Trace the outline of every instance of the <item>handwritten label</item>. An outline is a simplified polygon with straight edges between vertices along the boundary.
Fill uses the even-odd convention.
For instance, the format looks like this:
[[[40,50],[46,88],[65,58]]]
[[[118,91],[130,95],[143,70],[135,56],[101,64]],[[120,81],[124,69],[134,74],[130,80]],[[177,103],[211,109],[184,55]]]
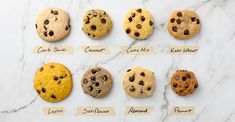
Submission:
[[[63,115],[65,111],[63,107],[43,107],[43,111],[44,115],[50,116],[54,116],[54,115],[58,116],[62,116]]]
[[[35,46],[34,50],[33,48],[33,53],[36,54],[72,54],[73,52],[73,48],[70,46]]]
[[[123,53],[123,54],[132,55],[148,55],[155,54],[156,53],[153,47],[151,46],[124,46],[122,47],[121,48],[121,49]]]
[[[169,114],[174,115],[193,115],[197,112],[195,112],[195,107],[193,106],[173,106],[170,111]]]
[[[115,111],[113,107],[92,107],[86,106],[88,107],[79,107],[77,110],[76,115],[85,116],[110,116],[115,115]]]
[[[127,108],[126,106],[125,114],[128,115],[150,115],[154,108],[153,106],[128,106]]]
[[[86,54],[92,54],[90,55],[98,54],[102,54],[106,55],[109,54],[109,51],[107,46],[81,46],[82,52],[84,52]]]
[[[184,55],[187,54],[187,55],[192,54],[196,54],[198,51],[198,47],[196,46],[169,46],[168,49],[170,54]]]

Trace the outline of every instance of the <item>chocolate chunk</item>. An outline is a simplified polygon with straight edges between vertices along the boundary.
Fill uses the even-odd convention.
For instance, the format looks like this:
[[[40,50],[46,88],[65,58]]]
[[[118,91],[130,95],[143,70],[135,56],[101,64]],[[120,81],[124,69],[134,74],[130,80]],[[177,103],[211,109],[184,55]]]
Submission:
[[[142,72],[139,74],[144,77],[146,75],[144,74],[146,73]]]
[[[43,67],[42,67],[38,70],[42,72],[43,71]]]
[[[51,30],[49,33],[50,36],[53,36],[54,34],[53,30],[52,32]]]
[[[134,18],[136,14],[134,13],[133,12],[131,17],[133,17]]]
[[[179,85],[177,83],[173,83],[173,87],[175,88]]]
[[[36,29],[37,28],[37,24],[35,24]]]
[[[141,16],[141,21],[145,21],[145,17],[143,16]]]
[[[132,82],[134,82],[135,78],[135,73],[133,76],[129,77],[129,81]]]
[[[94,74],[98,71],[94,69],[93,69],[90,71]]]
[[[39,95],[41,93],[40,90],[36,90]]]
[[[136,11],[140,13],[142,12],[142,9],[137,9]]]
[[[56,99],[57,99],[55,95],[54,96],[52,93],[51,98]]]
[[[48,25],[49,24],[49,20],[46,19],[44,22],[44,25]]]
[[[177,23],[180,24],[181,24],[181,20],[179,19],[177,19]]]
[[[140,85],[144,86],[144,82],[141,80],[140,82],[139,80],[139,85]]]
[[[173,18],[170,20],[172,24],[173,23],[175,22],[175,18]]]
[[[96,82],[95,85],[96,86],[98,87],[99,86],[99,82]]]
[[[47,37],[47,32],[44,32],[44,36]]]
[[[198,25],[199,23],[200,25],[200,20],[199,19],[196,20]]]
[[[93,31],[96,30],[96,26],[95,25],[91,25],[91,27],[90,27]]]
[[[132,22],[132,17],[130,17],[128,18],[129,22]]]
[[[176,75],[175,79],[178,80],[180,79],[180,76],[178,75]]]
[[[198,88],[198,83],[195,83],[194,88]]]
[[[87,78],[86,80],[85,78],[83,81],[84,84],[87,84],[88,82]]]
[[[135,90],[134,86],[131,86],[130,91],[133,91],[131,92],[135,91]]]
[[[150,19],[149,24],[151,27],[153,24],[153,23]]]
[[[88,89],[89,91],[93,91],[93,87],[91,86],[89,86]]]
[[[177,15],[178,17],[182,17],[182,13],[180,12],[178,12]]]
[[[150,87],[148,87],[147,90],[149,91],[153,88]]]
[[[191,75],[187,73],[186,76],[186,77],[190,79],[191,77]]]
[[[97,79],[95,78],[97,77],[93,76],[89,78],[94,81]]]
[[[130,72],[131,70],[132,69],[128,69],[127,72]]]
[[[175,26],[173,26],[172,29],[174,32],[177,32],[177,27]]]
[[[196,17],[192,17],[191,20],[192,21],[194,22],[196,19]]]
[[[58,79],[58,77],[56,76],[54,76],[54,80],[57,81]]]
[[[142,25],[141,24],[137,24],[136,27],[137,29],[141,29],[142,27]]]
[[[44,94],[46,91],[46,90],[47,89],[43,88],[41,89]]]
[[[187,77],[183,76],[182,79],[184,81],[188,80],[187,79]]]
[[[136,32],[134,33],[136,37],[139,37],[140,35],[140,33],[138,32]]]
[[[104,24],[106,24],[106,20],[103,18],[102,17],[101,22]]]
[[[126,33],[128,34],[132,31],[129,29],[130,28],[126,29]]]
[[[107,81],[108,77],[105,75],[101,78],[105,81]]]
[[[189,30],[185,29],[187,30],[184,30],[184,35],[189,35]]]

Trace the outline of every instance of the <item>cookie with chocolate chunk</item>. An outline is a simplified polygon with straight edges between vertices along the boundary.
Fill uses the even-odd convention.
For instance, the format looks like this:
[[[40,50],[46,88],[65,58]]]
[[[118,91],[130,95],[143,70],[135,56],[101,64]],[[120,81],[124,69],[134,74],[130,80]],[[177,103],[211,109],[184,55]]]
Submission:
[[[57,8],[48,8],[44,10],[39,14],[39,15],[36,22],[35,26],[38,34],[43,40],[50,42],[54,42],[59,41],[63,39],[69,35],[71,29],[70,22],[70,18],[68,13],[61,9]]]
[[[34,87],[37,92],[41,98],[49,102],[53,102],[52,103],[61,101],[65,99],[70,93],[72,89],[72,77],[70,72],[68,68],[67,69],[64,65],[57,63],[55,63],[51,62],[53,63],[48,63],[44,65],[36,71],[35,77],[34,80]]]
[[[146,39],[152,34],[153,30],[154,21],[152,16],[151,13],[144,9],[140,8],[137,8],[130,10],[126,16],[124,20],[124,22],[123,26],[126,33],[131,37],[138,40],[142,40]]]
[[[123,84],[124,89],[126,93],[130,96],[139,98],[142,97],[146,97],[151,95],[155,87],[155,82],[154,73],[148,70],[141,67],[134,67],[134,68],[127,70],[127,71],[124,77]]]
[[[111,74],[105,69],[101,67],[93,67],[95,68],[91,68],[86,71],[81,80],[82,90],[83,88],[84,93],[85,93],[91,96],[96,98],[100,98],[106,96],[110,91],[112,87],[113,82]]]
[[[82,29],[84,33],[88,35],[88,37],[92,38],[93,39],[101,39],[105,37],[110,31],[112,28],[112,21],[108,14],[104,10],[98,9],[91,9],[93,10],[88,10],[85,14],[83,18],[83,27]]]
[[[195,76],[193,72],[185,70],[177,70],[175,74],[172,76],[170,84],[171,84],[171,87],[174,92],[180,96],[186,96],[195,92],[198,87],[198,81],[197,81]]]
[[[201,24],[199,16],[193,11],[189,10],[176,10],[178,11],[174,11],[170,16],[168,21],[168,25],[167,27],[168,31],[174,38],[182,40],[189,39],[193,37],[199,33],[200,32]]]

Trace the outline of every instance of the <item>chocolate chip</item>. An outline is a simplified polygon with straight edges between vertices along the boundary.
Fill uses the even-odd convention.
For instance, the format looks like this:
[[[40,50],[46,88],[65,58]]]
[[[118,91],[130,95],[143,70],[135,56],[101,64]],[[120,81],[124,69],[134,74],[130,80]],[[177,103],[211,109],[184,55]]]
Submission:
[[[43,71],[43,67],[42,66],[39,70],[39,71]]]
[[[177,23],[180,24],[181,24],[181,20],[179,19],[177,19]]]
[[[134,18],[136,14],[134,13],[132,13],[132,17]]]
[[[134,86],[131,86],[130,91],[133,91],[131,92],[135,91],[135,90]]]
[[[195,83],[194,88],[198,88],[198,83]]]
[[[106,24],[106,20],[103,18],[102,17],[101,22],[104,24]]]
[[[173,26],[172,29],[174,32],[177,32],[177,27],[175,26]]]
[[[141,21],[145,21],[145,17],[143,16],[141,16]]]
[[[50,68],[54,68],[53,64],[52,66],[51,64]]]
[[[173,18],[170,20],[172,24],[173,23],[175,22],[175,18]]]
[[[185,89],[186,89],[190,86],[189,85],[186,81],[185,85]]]
[[[64,74],[64,78],[68,77],[67,76],[67,74]]]
[[[89,33],[88,33],[87,32],[88,36],[92,35]]]
[[[131,70],[132,69],[128,69],[127,72],[130,72]]]
[[[89,91],[93,91],[93,87],[91,86],[89,86],[88,89]]]
[[[91,27],[90,27],[93,31],[96,30],[96,26],[95,25],[91,25]]]
[[[104,12],[103,15],[106,15],[108,13]]]
[[[187,30],[184,30],[184,35],[189,35],[189,30],[185,29]]]
[[[56,76],[54,76],[54,80],[57,81],[58,79],[58,77]]]
[[[97,77],[93,76],[89,78],[94,81],[97,79],[95,78]]]
[[[150,19],[149,24],[151,27],[153,24],[153,23]]]
[[[46,91],[46,90],[47,89],[43,88],[41,89],[44,94]]]
[[[96,86],[98,87],[99,86],[99,82],[96,82],[95,85]]]
[[[147,90],[150,91],[151,89],[151,87],[148,87]]]
[[[135,73],[133,76],[129,77],[129,81],[132,82],[134,82],[135,78]]]
[[[184,91],[185,90],[180,90],[180,93]]]
[[[46,31],[47,29],[47,27],[45,26],[43,26]]]
[[[40,90],[37,90],[37,93],[40,94],[41,93]]]
[[[196,17],[192,17],[191,20],[192,21],[194,22],[196,19]]]
[[[91,23],[90,22],[90,20],[88,20],[84,23],[87,24]]]
[[[136,37],[139,37],[140,35],[140,33],[138,32],[136,32],[134,33]]]
[[[44,25],[48,25],[49,24],[49,20],[46,19],[44,22]]]
[[[93,17],[97,17],[96,13],[95,15],[94,13]]]
[[[88,82],[87,78],[86,80],[85,78],[83,81],[84,84],[87,84]]]
[[[54,96],[52,93],[51,98],[56,99],[57,99],[55,95]]]
[[[179,80],[180,78],[179,74],[178,76],[177,74],[175,77],[176,80]]]
[[[200,20],[199,19],[196,20],[198,25],[199,23],[200,25]]]
[[[186,77],[190,79],[191,77],[191,75],[187,73],[186,76]]]
[[[96,91],[99,93],[102,91],[100,90]]]
[[[126,29],[126,33],[128,34],[132,31],[129,29],[130,28]]]
[[[66,30],[68,30],[69,29],[67,25],[65,29]]]
[[[36,29],[37,28],[37,24],[35,24]]]
[[[136,27],[137,29],[141,29],[142,27],[142,25],[141,24],[137,24]]]
[[[182,13],[180,12],[178,12],[177,15],[178,17],[182,17]]]
[[[142,9],[137,9],[136,11],[140,13],[142,12]]]
[[[183,76],[182,79],[184,81],[188,80],[187,79],[187,77]]]
[[[62,84],[61,83],[61,81],[58,81],[58,85]]]
[[[139,74],[144,77],[146,75],[144,74],[146,73],[142,72]]]
[[[140,82],[139,80],[139,85],[140,85],[144,86],[144,82],[141,80]]]
[[[59,20],[57,19],[59,18],[55,18],[55,21]]]
[[[108,77],[105,75],[101,78],[105,81],[107,81]]]
[[[132,22],[132,17],[130,17],[128,18],[129,22]]]
[[[44,36],[47,37],[47,32],[44,32]]]
[[[177,83],[173,83],[173,87],[175,88],[179,85]]]
[[[58,15],[58,11],[54,11],[53,13],[54,15]]]
[[[53,36],[54,34],[53,30],[52,32],[51,30],[49,33],[50,36]]]
[[[65,76],[60,76],[60,79],[63,79],[64,77]]]
[[[90,71],[94,74],[98,71],[94,69],[93,69]]]
[[[141,94],[144,93],[141,89],[141,93],[140,91]]]

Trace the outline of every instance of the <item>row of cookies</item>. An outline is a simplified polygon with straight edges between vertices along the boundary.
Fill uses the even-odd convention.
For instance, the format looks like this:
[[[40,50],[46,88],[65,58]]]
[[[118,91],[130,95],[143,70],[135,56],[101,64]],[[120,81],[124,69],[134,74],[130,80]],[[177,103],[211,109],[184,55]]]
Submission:
[[[63,40],[64,38],[68,36],[71,30],[70,19],[69,14],[65,11],[61,9],[57,8],[47,8],[40,13],[36,21],[35,27],[39,36],[44,40],[50,42],[54,42]],[[167,27],[169,34],[178,39],[183,40],[188,39],[193,37],[200,31],[201,25],[199,17],[194,11],[188,10],[177,10],[172,13],[169,18]],[[137,40],[144,40],[150,37],[154,29],[154,21],[153,17],[150,12],[145,9],[141,8],[136,8],[130,10],[127,14],[124,20],[123,27],[126,33],[131,37]],[[112,21],[108,13],[103,10],[99,9],[91,9],[93,10],[88,10],[85,14],[83,18],[83,25],[82,29],[85,34],[89,37],[96,40],[104,38],[112,29]]]
[[[49,102],[58,102],[63,100],[69,95],[72,90],[73,84],[72,75],[68,68],[62,64],[58,63],[51,62],[44,65],[36,71],[34,82],[34,87],[37,92],[41,98]],[[155,80],[154,73],[147,69],[140,67],[135,67],[131,69],[128,69],[125,75],[123,81],[123,87],[126,93],[130,96],[139,98],[151,96],[155,88]],[[89,95],[96,98],[100,98],[106,96],[111,90],[113,85],[113,81],[112,76],[107,70],[101,67],[95,67],[87,70],[84,74],[81,80],[81,85],[84,92]],[[193,72],[185,70],[178,70],[173,75],[170,82],[171,87],[174,92],[180,96],[185,96],[194,93],[198,86],[198,82]]]

